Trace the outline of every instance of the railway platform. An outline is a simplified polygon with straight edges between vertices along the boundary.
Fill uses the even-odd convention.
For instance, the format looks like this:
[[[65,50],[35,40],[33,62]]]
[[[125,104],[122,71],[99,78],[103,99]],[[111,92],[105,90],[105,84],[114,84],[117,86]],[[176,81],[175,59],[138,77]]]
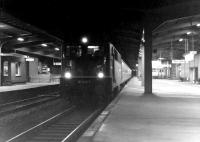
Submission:
[[[11,91],[15,91],[27,89],[41,87],[54,85],[58,85],[60,83],[54,82],[50,82],[52,83],[29,83],[17,84],[10,86],[0,86],[0,93]]]
[[[54,93],[55,94],[56,90],[58,93],[59,87],[59,83],[51,82],[53,83],[30,83],[18,84],[10,86],[0,86],[0,105],[3,104],[15,101],[31,98],[36,97],[40,95],[50,95]]]
[[[153,80],[153,92],[156,92],[153,95],[149,94],[143,95],[144,90],[137,78],[133,78],[125,87],[118,96],[102,113],[95,121],[87,130],[77,142],[200,142],[200,99],[198,95],[199,93],[194,93],[188,94],[188,92],[192,92],[192,90],[187,90],[192,88],[194,92],[198,91],[200,89],[200,85],[195,85],[184,83],[178,81],[160,80]]]

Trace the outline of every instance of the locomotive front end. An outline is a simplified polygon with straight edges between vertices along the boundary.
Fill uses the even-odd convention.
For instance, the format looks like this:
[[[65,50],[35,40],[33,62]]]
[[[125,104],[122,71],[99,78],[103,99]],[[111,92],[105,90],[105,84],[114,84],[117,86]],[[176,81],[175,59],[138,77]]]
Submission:
[[[62,94],[67,97],[73,102],[77,103],[81,103],[96,104],[101,103],[105,100],[106,96],[105,96],[108,85],[107,87],[106,83],[107,85],[106,62],[106,57],[105,50],[103,46],[85,45],[81,45],[77,46],[67,46],[65,50],[65,56],[63,61],[61,85],[62,87]]]

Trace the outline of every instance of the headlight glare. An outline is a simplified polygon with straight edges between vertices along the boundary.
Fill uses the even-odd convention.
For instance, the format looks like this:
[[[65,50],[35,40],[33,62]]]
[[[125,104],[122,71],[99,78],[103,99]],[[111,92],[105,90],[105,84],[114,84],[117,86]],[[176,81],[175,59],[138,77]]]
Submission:
[[[70,72],[65,72],[65,75],[64,73],[65,78],[70,79],[72,75],[71,74]]]
[[[104,73],[102,72],[100,72],[97,74],[98,78],[104,78]]]

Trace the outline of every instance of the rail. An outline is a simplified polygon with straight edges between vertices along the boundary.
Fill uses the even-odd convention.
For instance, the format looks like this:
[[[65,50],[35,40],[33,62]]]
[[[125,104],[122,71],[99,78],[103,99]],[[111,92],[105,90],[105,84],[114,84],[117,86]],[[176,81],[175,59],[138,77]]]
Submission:
[[[99,108],[94,110],[88,109],[79,109],[74,106],[72,106],[64,111],[39,124],[25,131],[6,141],[7,142],[27,142],[32,141],[36,142],[41,141],[50,141],[71,142],[76,141],[81,135],[90,125],[94,120],[101,112],[104,108]]]

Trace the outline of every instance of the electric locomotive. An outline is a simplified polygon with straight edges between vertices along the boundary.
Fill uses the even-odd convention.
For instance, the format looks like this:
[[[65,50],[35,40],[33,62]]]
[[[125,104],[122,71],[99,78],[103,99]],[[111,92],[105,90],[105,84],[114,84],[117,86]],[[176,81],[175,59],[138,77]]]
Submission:
[[[62,95],[68,97],[72,102],[77,103],[96,104],[94,105],[101,104],[106,104],[114,98],[114,91],[119,90],[122,85],[130,79],[132,74],[131,70],[122,59],[119,53],[111,43],[91,44],[88,43],[88,39],[86,37],[82,39],[82,44],[74,45],[68,45],[63,49],[62,54],[62,68],[61,87],[61,91]]]

